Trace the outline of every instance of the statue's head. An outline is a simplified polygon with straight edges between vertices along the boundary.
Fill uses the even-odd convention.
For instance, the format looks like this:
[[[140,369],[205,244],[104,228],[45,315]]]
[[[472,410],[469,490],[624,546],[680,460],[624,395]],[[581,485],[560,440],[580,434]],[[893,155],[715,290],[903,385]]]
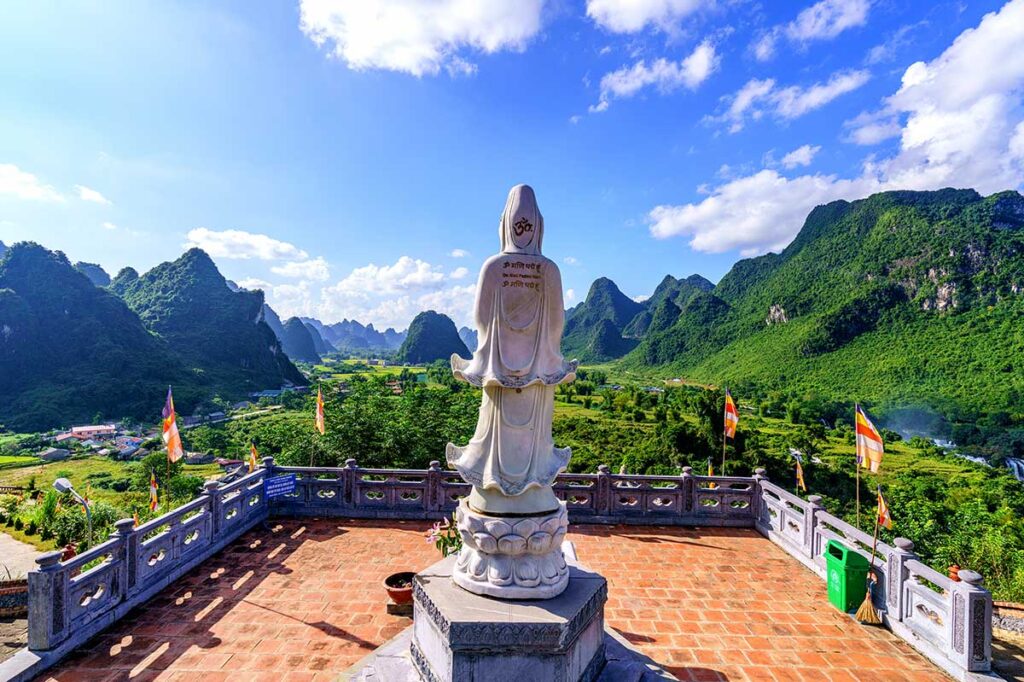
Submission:
[[[499,229],[502,252],[540,255],[543,235],[543,218],[539,210],[533,188],[521,183],[510,190],[501,220]]]

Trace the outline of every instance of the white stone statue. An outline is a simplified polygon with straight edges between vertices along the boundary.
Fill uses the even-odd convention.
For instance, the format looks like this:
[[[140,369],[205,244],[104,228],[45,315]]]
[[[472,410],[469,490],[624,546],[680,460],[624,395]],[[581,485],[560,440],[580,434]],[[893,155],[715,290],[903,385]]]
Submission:
[[[576,362],[566,362],[559,351],[564,319],[561,277],[556,264],[541,254],[544,224],[532,188],[519,184],[510,191],[500,223],[501,252],[485,261],[478,282],[475,317],[479,336],[478,348],[471,361],[452,355],[452,371],[457,378],[484,389],[476,432],[467,446],[447,445],[447,459],[474,488],[460,506],[457,522],[465,544],[453,575],[457,583],[474,592],[512,598],[547,598],[563,591],[567,583],[567,571],[560,552],[567,521],[565,505],[556,498],[551,487],[556,476],[568,465],[570,449],[554,447],[551,431],[555,385],[575,380]]]

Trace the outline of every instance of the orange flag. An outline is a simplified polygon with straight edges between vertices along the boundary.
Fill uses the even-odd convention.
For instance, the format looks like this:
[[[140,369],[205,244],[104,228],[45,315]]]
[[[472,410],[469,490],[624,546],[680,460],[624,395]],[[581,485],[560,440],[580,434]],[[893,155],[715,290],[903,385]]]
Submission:
[[[249,474],[256,470],[257,464],[257,459],[258,455],[257,450],[254,444],[255,443],[251,443],[250,450],[250,454],[248,462],[248,468]]]
[[[739,417],[736,405],[728,389],[726,389],[725,396],[724,423],[724,435],[728,438],[735,438],[735,435]]]
[[[855,409],[855,421],[856,457],[859,465],[873,472],[878,472],[884,453],[882,437],[861,407],[857,405]]]
[[[316,404],[315,429],[322,435],[325,435],[325,426],[324,403],[321,389],[318,385],[318,390]]]
[[[150,511],[155,511],[158,507],[158,486],[155,474],[151,469],[150,490],[150,500],[149,507]]]
[[[889,508],[882,495],[878,487],[877,494],[878,501],[877,504],[877,524],[887,529],[892,529],[892,520]]]
[[[176,416],[171,389],[169,386],[166,402],[162,414],[163,418],[162,429],[162,437],[167,449],[167,455],[170,462],[175,462],[182,458],[184,454],[183,450],[182,443],[176,422]]]

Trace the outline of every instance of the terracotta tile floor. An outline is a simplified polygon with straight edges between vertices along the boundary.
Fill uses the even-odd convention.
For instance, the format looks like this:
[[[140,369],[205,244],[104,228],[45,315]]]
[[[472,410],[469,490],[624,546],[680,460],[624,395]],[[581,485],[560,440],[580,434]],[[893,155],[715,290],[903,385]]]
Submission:
[[[427,523],[332,520],[275,520],[272,531],[255,530],[109,630],[41,679],[68,682],[72,680],[337,680],[341,672],[408,625],[409,620],[384,613],[382,579],[393,571],[421,569],[437,560],[436,550],[423,539]],[[608,623],[682,680],[948,680],[941,672],[885,630],[863,627],[828,606],[823,582],[775,546],[749,530],[683,529],[583,526],[570,533],[582,562],[609,578]]]

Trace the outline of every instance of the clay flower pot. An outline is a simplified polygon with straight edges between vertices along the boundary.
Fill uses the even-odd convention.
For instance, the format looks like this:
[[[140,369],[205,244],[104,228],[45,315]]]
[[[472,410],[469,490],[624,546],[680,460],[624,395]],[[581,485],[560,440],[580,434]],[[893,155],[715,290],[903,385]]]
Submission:
[[[384,586],[391,600],[396,604],[401,605],[409,604],[413,601],[412,590],[412,583],[415,572],[400,572],[388,576],[384,581]]]

